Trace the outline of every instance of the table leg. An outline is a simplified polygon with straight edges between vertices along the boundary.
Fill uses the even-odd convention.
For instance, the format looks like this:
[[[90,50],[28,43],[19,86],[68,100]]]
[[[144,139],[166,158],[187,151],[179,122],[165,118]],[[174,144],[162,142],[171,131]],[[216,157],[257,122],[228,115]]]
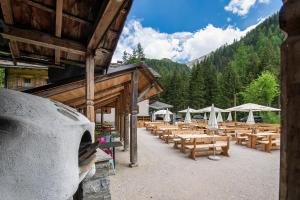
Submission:
[[[247,147],[252,148],[252,135],[248,135],[248,140]]]
[[[113,147],[113,160],[115,168],[116,169],[115,156],[115,147]]]
[[[252,148],[254,148],[255,150],[256,146],[256,139],[257,137],[256,136],[252,136],[253,140],[252,138]]]

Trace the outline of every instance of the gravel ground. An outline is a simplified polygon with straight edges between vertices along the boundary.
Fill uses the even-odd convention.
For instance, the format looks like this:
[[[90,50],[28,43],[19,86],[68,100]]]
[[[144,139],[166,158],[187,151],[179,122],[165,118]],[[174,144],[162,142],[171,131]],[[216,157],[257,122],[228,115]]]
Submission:
[[[111,177],[111,191],[113,200],[142,200],[146,199],[163,200],[217,200],[221,199],[228,200],[254,200],[258,199],[271,200],[278,199],[279,183],[279,161],[280,155],[278,150],[272,152],[271,154],[241,146],[236,145],[232,143],[230,149],[230,157],[224,157],[219,161],[212,161],[207,159],[207,157],[197,157],[196,161],[188,158],[188,154],[184,154],[174,149],[172,145],[168,145],[159,139],[153,136],[144,129],[138,129],[138,150],[139,166],[135,168],[128,168],[129,158],[129,152],[116,151],[117,169],[116,175]]]

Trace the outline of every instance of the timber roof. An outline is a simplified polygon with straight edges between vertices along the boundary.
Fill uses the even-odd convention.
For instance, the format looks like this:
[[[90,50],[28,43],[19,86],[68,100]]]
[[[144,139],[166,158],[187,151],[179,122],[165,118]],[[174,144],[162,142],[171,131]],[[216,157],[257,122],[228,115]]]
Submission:
[[[95,75],[95,100],[94,98],[95,109],[112,104],[113,103],[120,99],[122,95],[130,95],[130,87],[132,76],[132,72],[139,70],[138,90],[139,94],[138,97],[138,101],[142,101],[150,98],[158,94],[163,90],[161,85],[157,81],[155,77],[146,65],[142,62],[140,63],[122,66],[114,69],[109,69],[107,75]],[[78,77],[43,86],[24,91],[25,92],[40,96],[49,98],[60,102],[75,108],[83,108],[86,106],[85,89],[85,81],[84,77]]]
[[[108,67],[115,49],[133,0],[1,0],[0,27],[0,64],[5,67],[20,66],[25,63],[36,64],[51,67],[62,67],[69,65],[85,66],[86,55],[90,53],[95,55],[95,59],[96,67],[103,68]]]

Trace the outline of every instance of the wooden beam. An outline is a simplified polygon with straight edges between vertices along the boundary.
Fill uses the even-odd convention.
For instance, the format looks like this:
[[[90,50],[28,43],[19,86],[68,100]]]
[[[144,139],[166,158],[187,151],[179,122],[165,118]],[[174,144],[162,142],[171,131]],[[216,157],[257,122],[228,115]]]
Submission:
[[[96,100],[95,103],[96,104],[103,103],[103,102],[111,99],[117,97],[122,93],[119,92],[117,93],[115,93],[108,96],[106,96],[102,98]]]
[[[106,32],[113,21],[115,17],[121,8],[125,0],[110,0],[104,11],[104,13],[100,16],[98,17],[98,21],[90,38],[88,42],[87,48],[92,50],[97,49],[98,46],[105,33]]]
[[[119,85],[117,87],[113,88],[109,88],[105,90],[99,91],[94,94],[94,99],[96,100],[105,96],[110,95],[121,91],[125,88],[123,86]],[[85,99],[84,96],[81,96],[75,99],[70,100],[63,102],[63,103],[67,105],[74,106],[76,107],[77,105],[81,105],[85,103]]]
[[[137,102],[138,104],[138,86],[139,72],[140,71],[136,70],[132,73],[131,90],[131,109],[130,128],[130,167],[136,167],[137,165],[138,156],[137,155],[137,121],[138,107]]]
[[[9,0],[0,0],[2,12],[3,14],[4,22],[7,24],[12,25],[14,24],[13,15],[11,4],[11,1]],[[20,57],[20,52],[16,41],[10,39],[9,46],[13,60],[14,64],[17,65],[16,58]]]
[[[56,12],[56,10],[52,8],[41,3],[30,0],[21,0],[28,5],[32,6],[33,7],[38,8],[44,11],[52,13]],[[90,25],[92,24],[92,22],[86,19],[83,19],[77,16],[74,16],[74,15],[63,12],[62,11],[62,16],[67,18],[78,22],[83,23]]]
[[[3,26],[3,32],[0,33],[3,37],[3,38],[16,41],[34,45],[41,46],[52,49],[59,49],[66,52],[85,56],[86,52],[86,48],[82,44],[72,41],[54,37],[45,33],[39,31],[35,31],[26,29],[22,29],[2,24]]]
[[[116,98],[122,93],[118,92],[120,93],[115,93],[111,95],[103,97],[104,98],[100,98],[96,100],[94,100],[94,106],[95,108],[99,108],[100,103],[102,106],[103,102],[105,102],[112,99],[112,98]],[[86,104],[85,101],[83,104],[74,106],[74,107],[79,108],[81,108],[87,105]]]
[[[87,117],[91,122],[95,122],[95,118],[94,112],[95,114],[94,105],[94,73],[95,61],[93,55],[89,54],[86,59],[86,107],[87,111],[86,113]]]
[[[110,104],[114,103],[117,99],[119,97],[114,97],[110,99],[109,99],[104,102],[103,102],[96,104],[95,105],[95,109],[98,109],[104,106],[110,105]]]
[[[138,98],[138,102],[139,102],[143,101],[146,94],[147,93],[153,88],[153,84],[152,84],[148,86],[144,89],[143,90],[139,95]]]
[[[63,0],[56,0],[56,19],[55,32],[55,36],[59,38],[61,38],[62,26],[62,20],[63,4]],[[59,65],[60,64],[61,50],[59,49],[55,49],[55,64]]]

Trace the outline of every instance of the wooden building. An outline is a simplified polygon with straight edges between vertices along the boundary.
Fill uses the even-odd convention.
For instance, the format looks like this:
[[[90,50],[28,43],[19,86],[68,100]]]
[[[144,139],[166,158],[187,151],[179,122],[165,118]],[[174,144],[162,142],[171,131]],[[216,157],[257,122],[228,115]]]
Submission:
[[[5,71],[5,82],[6,88],[17,90],[23,90],[41,86],[46,85],[48,81],[48,70],[46,69],[20,68],[6,68]]]
[[[136,132],[137,104],[139,96],[149,95],[155,90],[139,85],[139,74],[141,69],[132,71],[128,74],[114,80],[126,80],[131,85],[123,84],[124,90],[117,86],[113,92],[105,90],[110,87],[105,84],[100,84],[101,98],[95,91],[95,81],[103,82],[107,79],[105,75],[95,76],[94,72],[105,72],[108,67],[132,3],[132,0],[47,0],[42,1],[28,0],[1,0],[0,32],[1,36],[0,41],[0,65],[6,67],[21,67],[28,64],[49,67],[49,82],[56,83],[58,88],[60,80],[72,78],[76,76],[85,75],[85,80],[82,79],[63,86],[63,93],[73,89],[79,91],[70,95],[58,94],[55,98],[67,97],[62,102],[70,101],[70,105],[85,108],[87,117],[94,122],[95,108],[109,103],[109,98],[112,102],[123,102],[126,98],[126,104],[118,103],[119,108],[125,106],[120,112],[120,124],[128,121],[128,115],[123,115],[122,110],[131,114],[131,128],[130,159],[132,167],[137,164],[137,136]],[[280,15],[280,28],[286,32],[286,38],[281,48],[281,64],[282,68],[281,79],[282,126],[280,176],[280,199],[300,199],[300,161],[299,157],[300,153],[300,124],[298,120],[300,116],[300,98],[299,94],[300,70],[300,22],[300,0],[284,0]],[[118,101],[112,99],[119,99]]]

